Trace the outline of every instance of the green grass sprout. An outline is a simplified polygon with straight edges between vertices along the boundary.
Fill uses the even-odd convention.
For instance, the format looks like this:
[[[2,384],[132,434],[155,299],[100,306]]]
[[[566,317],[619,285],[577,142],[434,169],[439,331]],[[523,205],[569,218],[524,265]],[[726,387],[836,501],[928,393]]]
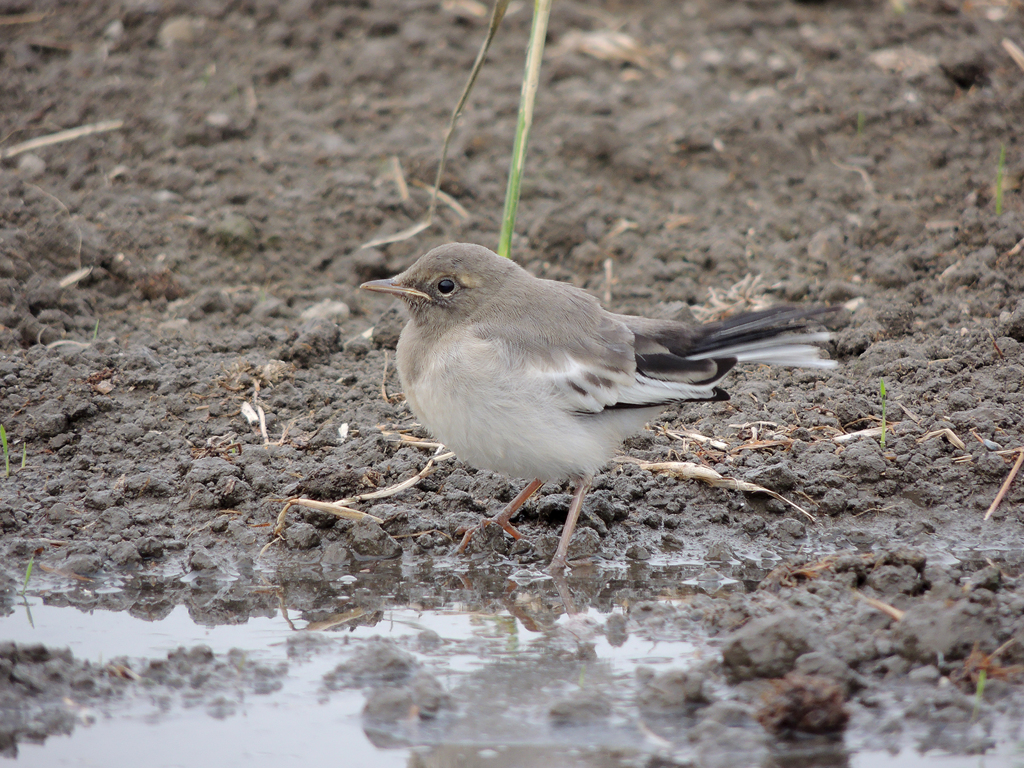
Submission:
[[[862,137],[864,134],[864,130],[866,122],[866,116],[864,111],[860,110],[857,115],[856,132],[857,137]]]
[[[997,217],[1002,214],[1003,204],[1003,184],[1005,172],[1006,160],[1006,151],[1005,144],[1001,144],[997,168],[995,187],[995,204]]]
[[[8,442],[5,427],[0,423],[0,445],[2,445],[2,449],[5,465],[5,477],[10,477],[10,459],[8,449]]]
[[[21,596],[24,597],[30,580],[33,568],[35,554],[33,553],[30,557],[26,569]]]
[[[95,342],[98,336],[99,320],[99,319],[97,318],[94,328],[92,339]]]
[[[533,22],[527,49],[526,63],[512,157],[497,253],[506,258],[510,257],[511,242],[520,194],[521,180],[525,165],[526,151],[532,120],[552,0],[535,0]]]
[[[979,673],[977,685],[974,706],[972,716],[972,721],[976,720],[983,697],[987,676],[985,669],[981,669]]]
[[[882,408],[881,425],[881,431],[880,444],[883,451],[885,449],[886,439],[886,389],[884,379],[880,379],[880,383],[879,388]]]
[[[23,448],[21,465],[21,469],[24,469],[26,467],[27,459],[27,444],[23,441]]]

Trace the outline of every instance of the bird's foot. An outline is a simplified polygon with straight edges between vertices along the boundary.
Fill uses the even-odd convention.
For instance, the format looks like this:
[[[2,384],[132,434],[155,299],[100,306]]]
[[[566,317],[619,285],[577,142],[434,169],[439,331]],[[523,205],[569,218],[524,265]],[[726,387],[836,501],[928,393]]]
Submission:
[[[464,553],[470,541],[474,535],[480,532],[489,525],[493,523],[498,525],[516,540],[523,538],[522,534],[506,520],[501,519],[501,515],[497,515],[493,517],[483,519],[476,525],[465,529],[462,539],[457,550],[459,554]]]
[[[559,576],[564,574],[567,567],[567,563],[564,557],[556,555],[552,560],[547,569],[548,573],[554,576]]]

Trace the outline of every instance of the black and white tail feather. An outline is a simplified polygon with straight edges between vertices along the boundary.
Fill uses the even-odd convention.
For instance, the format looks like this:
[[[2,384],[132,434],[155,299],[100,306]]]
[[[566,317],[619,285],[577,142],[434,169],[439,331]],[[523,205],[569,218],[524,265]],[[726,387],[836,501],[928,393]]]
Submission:
[[[806,321],[835,310],[831,307],[810,309],[780,306],[700,326],[621,315],[609,316],[629,329],[633,336],[632,350],[635,367],[628,375],[617,365],[581,366],[589,369],[569,383],[583,408],[579,411],[593,413],[610,409],[658,407],[680,402],[729,400],[729,395],[717,385],[737,363],[751,363],[810,368],[833,368],[837,363],[821,356],[821,348],[812,345],[829,341],[828,331],[808,331]]]

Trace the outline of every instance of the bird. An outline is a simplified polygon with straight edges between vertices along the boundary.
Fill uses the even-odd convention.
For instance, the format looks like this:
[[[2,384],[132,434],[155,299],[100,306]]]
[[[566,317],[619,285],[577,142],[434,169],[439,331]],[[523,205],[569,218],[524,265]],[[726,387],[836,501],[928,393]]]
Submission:
[[[779,306],[702,324],[618,314],[605,310],[594,296],[568,283],[538,278],[511,260],[473,243],[449,243],[432,249],[395,277],[362,283],[361,289],[399,297],[410,315],[397,343],[396,366],[407,403],[420,424],[466,464],[513,478],[533,479],[502,511],[466,531],[457,551],[463,552],[471,537],[488,524],[497,524],[516,540],[522,537],[510,521],[522,505],[547,482],[574,481],[575,490],[550,570],[564,572],[569,544],[594,475],[617,453],[624,439],[640,431],[666,407],[680,402],[729,400],[718,384],[738,362],[828,369],[837,363],[821,356],[818,344],[829,340],[828,331],[808,331],[806,321],[835,308]]]

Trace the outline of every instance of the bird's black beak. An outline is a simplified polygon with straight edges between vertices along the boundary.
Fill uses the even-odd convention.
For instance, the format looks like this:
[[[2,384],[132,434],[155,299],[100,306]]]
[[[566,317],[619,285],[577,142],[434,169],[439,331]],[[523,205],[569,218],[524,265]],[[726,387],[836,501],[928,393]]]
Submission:
[[[416,289],[400,285],[395,283],[393,278],[370,281],[362,284],[360,288],[368,291],[391,294],[403,298],[415,298],[428,300],[432,300],[429,295]]]

